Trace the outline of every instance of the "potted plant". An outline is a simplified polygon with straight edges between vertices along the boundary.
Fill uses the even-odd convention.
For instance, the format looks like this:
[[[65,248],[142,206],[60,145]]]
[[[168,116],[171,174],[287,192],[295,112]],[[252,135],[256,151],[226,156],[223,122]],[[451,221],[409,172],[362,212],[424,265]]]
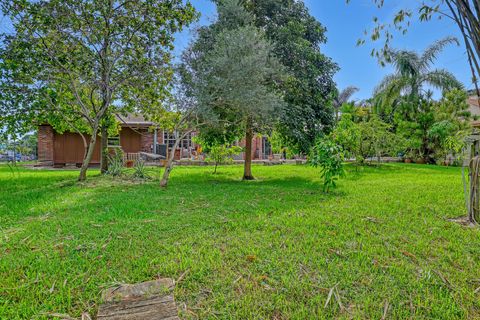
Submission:
[[[128,168],[132,168],[134,165],[134,161],[132,160],[127,160],[125,163],[126,167]]]
[[[426,164],[427,162],[427,157],[422,154],[420,154],[416,157],[415,162],[415,163],[420,164]]]
[[[422,157],[418,158],[417,158],[415,162],[417,164],[425,164],[427,163],[425,159]]]
[[[405,155],[404,162],[407,163],[413,163],[413,159],[415,155],[413,151],[408,151]]]

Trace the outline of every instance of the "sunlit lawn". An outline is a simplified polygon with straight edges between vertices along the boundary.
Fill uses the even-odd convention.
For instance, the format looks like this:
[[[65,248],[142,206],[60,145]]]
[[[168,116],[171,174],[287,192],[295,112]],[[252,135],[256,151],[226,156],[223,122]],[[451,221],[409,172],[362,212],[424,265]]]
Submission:
[[[253,167],[258,181],[240,182],[242,166],[221,167],[219,175],[212,175],[210,167],[177,167],[173,172],[168,190],[159,189],[157,181],[139,183],[102,178],[92,170],[88,184],[75,184],[76,171],[38,171],[23,169],[13,172],[5,166],[0,166],[0,319],[49,319],[48,313],[60,313],[79,318],[83,311],[95,315],[103,288],[119,283],[134,283],[162,277],[181,278],[174,292],[182,318],[241,319],[302,319],[323,318],[392,319],[460,319],[480,317],[480,275],[480,235],[477,229],[460,226],[446,219],[465,214],[460,169],[440,167],[396,164],[373,168],[350,169],[333,194],[322,194],[318,169],[302,166]],[[332,287],[330,302],[325,306]],[[157,169],[151,175],[158,177]]]

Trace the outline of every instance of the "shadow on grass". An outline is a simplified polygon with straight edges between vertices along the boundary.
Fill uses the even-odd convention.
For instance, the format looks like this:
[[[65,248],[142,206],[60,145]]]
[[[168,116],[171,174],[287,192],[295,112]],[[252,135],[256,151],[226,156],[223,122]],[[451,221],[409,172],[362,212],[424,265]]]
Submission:
[[[70,172],[57,172],[53,175],[31,171],[15,179],[16,186],[9,187],[11,192],[0,202],[0,209],[3,201],[5,207],[10,209],[0,213],[0,219],[11,223],[25,218],[44,214],[46,210],[69,212],[74,215],[89,211],[96,215],[114,208],[120,215],[146,211],[166,213],[171,207],[174,212],[192,211],[195,205],[207,207],[215,211],[222,211],[232,208],[240,208],[246,203],[260,203],[258,209],[261,211],[273,206],[281,206],[282,201],[300,209],[312,202],[324,201],[346,195],[340,188],[328,193],[322,192],[322,184],[317,177],[310,178],[300,171],[298,176],[293,176],[298,173],[293,171],[289,177],[282,172],[278,178],[268,169],[258,173],[258,179],[253,181],[242,181],[238,171],[221,172],[214,175],[208,170],[197,170],[189,168],[184,170],[174,171],[167,189],[160,189],[158,178],[148,181],[134,181],[130,179],[105,177],[93,172],[85,183],[76,183],[76,176]],[[0,184],[6,182],[0,179]]]

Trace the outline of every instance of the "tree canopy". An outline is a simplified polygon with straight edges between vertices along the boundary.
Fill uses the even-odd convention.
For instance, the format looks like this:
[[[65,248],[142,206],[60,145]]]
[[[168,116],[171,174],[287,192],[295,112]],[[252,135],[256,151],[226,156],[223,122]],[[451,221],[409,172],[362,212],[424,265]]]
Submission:
[[[306,154],[313,145],[317,136],[332,128],[334,121],[334,115],[332,101],[336,91],[333,76],[338,70],[338,66],[328,57],[321,52],[321,47],[327,40],[325,27],[311,15],[303,1],[287,0],[241,0],[241,2],[253,16],[257,27],[265,31],[266,35],[273,45],[273,53],[286,68],[290,75],[289,79],[281,84],[288,112],[283,114],[278,124],[278,130],[284,138],[286,143],[296,152]]]
[[[372,42],[383,40],[383,45],[378,49],[373,49],[371,54],[378,58],[383,65],[389,57],[390,45],[396,31],[401,34],[407,34],[414,19],[424,22],[429,21],[435,18],[447,20],[456,25],[461,35],[465,46],[472,75],[472,82],[476,88],[477,94],[480,100],[480,94],[478,80],[480,73],[480,5],[479,0],[426,0],[421,2],[407,2],[398,8],[391,22],[380,21],[376,16],[374,19],[374,27],[370,30],[365,31],[366,38],[358,40],[358,44],[364,44],[369,38]],[[375,5],[380,8],[384,6],[385,0],[371,0]],[[353,0],[346,0],[347,3]]]
[[[186,52],[184,56],[184,81],[206,116],[217,120],[217,126],[212,126],[201,134],[211,134],[215,137],[225,140],[238,138],[244,135],[246,142],[244,179],[253,179],[250,167],[252,155],[251,145],[254,133],[260,133],[275,124],[278,117],[283,111],[283,100],[277,87],[283,80],[283,67],[273,54],[273,45],[267,40],[263,31],[253,25],[252,16],[235,2],[234,0],[221,2],[218,7],[219,18],[217,22],[200,30],[198,38]]]
[[[172,73],[170,65],[174,34],[195,18],[195,12],[190,3],[180,0],[158,1],[143,0],[122,2],[118,1],[60,0],[41,1],[1,0],[0,4],[3,11],[13,23],[14,34],[3,34],[4,45],[1,60],[9,71],[9,77],[1,79],[6,83],[21,84],[23,89],[34,91],[36,97],[40,92],[45,109],[56,110],[58,116],[69,115],[63,119],[71,126],[81,119],[91,137],[86,149],[85,158],[79,180],[85,179],[85,173],[91,158],[100,126],[113,112],[133,108],[131,102],[158,102],[165,98]],[[79,127],[74,130],[80,133]]]

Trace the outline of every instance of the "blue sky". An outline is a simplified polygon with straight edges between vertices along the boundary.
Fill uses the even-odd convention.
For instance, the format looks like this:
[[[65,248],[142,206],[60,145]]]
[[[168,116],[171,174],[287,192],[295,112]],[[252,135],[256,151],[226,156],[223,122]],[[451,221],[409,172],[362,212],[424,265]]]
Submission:
[[[369,43],[360,47],[356,47],[356,42],[362,35],[364,30],[373,27],[372,17],[376,16],[383,22],[391,21],[395,12],[404,5],[420,4],[421,0],[387,0],[384,8],[380,10],[373,5],[371,0],[352,0],[348,6],[344,0],[304,0],[312,15],[327,28],[328,42],[321,47],[322,52],[332,58],[341,68],[335,77],[339,89],[352,85],[359,87],[360,91],[353,97],[357,99],[365,99],[371,97],[374,87],[381,81],[384,76],[392,71],[389,67],[382,68],[370,54],[373,45]],[[402,48],[420,51],[436,40],[452,35],[461,38],[454,24],[447,20],[435,20],[427,23],[415,22],[406,36],[397,36],[392,44],[397,48]],[[462,46],[449,46],[439,57],[436,67],[448,69],[463,83],[467,89],[472,89],[470,70],[468,66],[465,50]],[[193,35],[192,31],[196,26],[211,23],[215,18],[216,12],[215,7],[210,0],[190,0],[201,14],[199,22],[191,26],[190,30],[186,30],[177,36],[175,53],[179,55],[192,39]],[[0,31],[11,31],[11,27],[6,19],[0,15]]]
[[[385,22],[391,21],[394,14],[403,4],[421,3],[416,0],[387,0],[384,8],[379,10],[373,5],[371,0],[353,0],[347,5],[344,0],[304,0],[310,11],[327,29],[328,42],[321,47],[323,53],[332,58],[342,68],[334,78],[340,89],[353,84],[361,89],[353,98],[358,99],[364,99],[370,97],[374,88],[391,69],[387,67],[383,68],[379,66],[375,58],[369,56],[373,45],[369,43],[360,47],[356,47],[356,42],[362,35],[364,30],[373,26],[372,17],[375,16]],[[393,45],[397,48],[402,48],[420,51],[436,40],[452,35],[460,38],[457,29],[449,20],[435,20],[427,23],[414,22],[410,31],[406,36],[399,36],[394,39]],[[439,57],[436,67],[449,69],[468,89],[473,88],[465,51],[464,47],[450,46]],[[191,0],[193,4],[202,15],[200,21],[196,25],[209,23],[215,19],[215,8],[209,0]],[[190,41],[193,33],[185,30],[176,41],[176,52],[180,52]]]

